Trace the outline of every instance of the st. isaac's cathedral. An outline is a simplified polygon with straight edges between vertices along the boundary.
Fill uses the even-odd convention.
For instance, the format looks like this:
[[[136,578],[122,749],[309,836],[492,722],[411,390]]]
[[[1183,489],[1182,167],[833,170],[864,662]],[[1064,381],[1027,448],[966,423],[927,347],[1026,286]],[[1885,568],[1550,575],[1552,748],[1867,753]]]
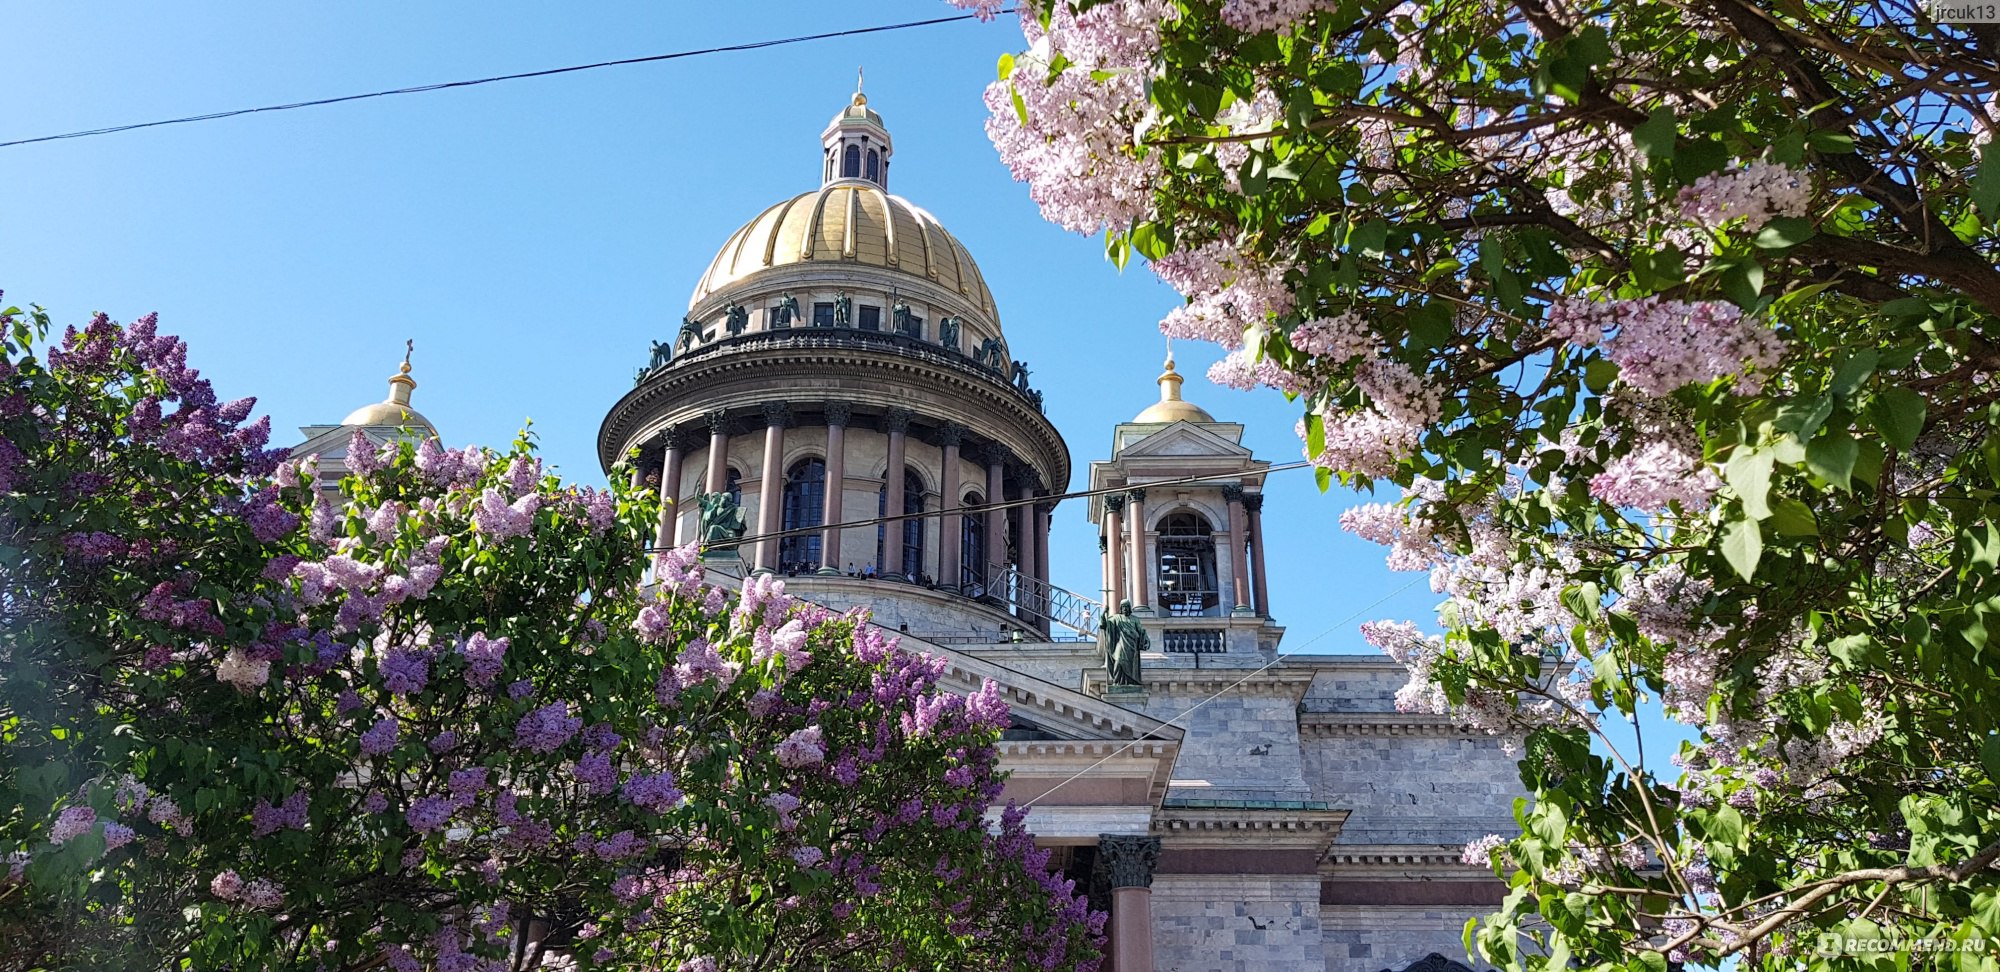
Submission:
[[[1267,592],[1262,492],[1270,465],[1242,445],[1244,428],[1185,399],[1171,358],[1153,391],[1132,388],[1135,416],[1111,429],[1108,451],[1089,463],[1085,496],[1057,503],[1073,482],[1072,453],[1010,349],[996,301],[968,250],[927,211],[889,192],[893,140],[881,117],[858,91],[822,132],[821,185],[775,202],[730,234],[696,281],[687,318],[605,416],[596,443],[604,468],[636,452],[639,482],[669,491],[657,542],[664,547],[715,538],[729,504],[703,523],[703,496],[727,495],[740,512],[744,544],[710,563],[712,576],[767,570],[785,575],[788,592],[842,610],[863,605],[909,648],[946,656],[954,689],[972,691],[990,677],[1003,688],[1015,716],[1001,743],[1009,799],[1032,806],[1028,826],[1110,918],[1110,970],[1446,970],[1468,961],[1461,939],[1467,919],[1492,911],[1506,891],[1487,868],[1460,863],[1461,845],[1486,833],[1511,833],[1519,777],[1497,741],[1392,705],[1406,672],[1380,655],[1279,655],[1283,631]],[[436,431],[412,405],[408,362],[384,401],[361,407],[338,425],[307,426],[298,451],[339,459],[356,427],[378,440]],[[1059,508],[1099,529],[1102,587],[1088,597],[1051,586],[1048,534]],[[1137,679],[1108,673],[1096,639],[1106,612],[1118,628],[1146,633]]]

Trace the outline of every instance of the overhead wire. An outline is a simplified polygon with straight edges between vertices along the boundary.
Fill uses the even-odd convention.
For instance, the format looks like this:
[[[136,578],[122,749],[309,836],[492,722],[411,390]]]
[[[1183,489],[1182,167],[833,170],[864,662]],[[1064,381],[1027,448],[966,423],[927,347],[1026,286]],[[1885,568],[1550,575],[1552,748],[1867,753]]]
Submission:
[[[141,129],[209,121],[262,113],[271,113],[393,96],[415,94],[483,85],[498,82],[538,78],[605,68],[659,62],[713,54],[739,52],[979,19],[977,14],[965,14],[726,45],[470,79],[411,86],[302,101],[228,110],[3,141],[0,148],[111,134]]]

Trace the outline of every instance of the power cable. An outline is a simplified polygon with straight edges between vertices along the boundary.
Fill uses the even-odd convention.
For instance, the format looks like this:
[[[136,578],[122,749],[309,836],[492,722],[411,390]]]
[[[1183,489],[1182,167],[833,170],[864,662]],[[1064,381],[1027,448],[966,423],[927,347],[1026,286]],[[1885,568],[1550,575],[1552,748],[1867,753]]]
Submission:
[[[1242,471],[1181,477],[1176,479],[1130,484],[1009,500],[996,505],[1003,510],[1064,500],[1122,493],[1137,489],[1150,489],[1242,478]],[[731,541],[731,546],[740,547],[766,540],[819,534],[829,529],[849,529],[946,515],[949,511],[934,510],[913,513],[887,514],[867,519],[786,529],[750,535]],[[1293,470],[1313,465],[1309,460],[1299,460],[1266,467],[1261,473],[1266,474]],[[964,514],[989,512],[997,507],[989,502],[973,507],[958,507],[957,511]],[[645,552],[656,553],[674,548],[654,545],[645,548]]]
[[[0,148],[109,134],[147,128],[216,120],[258,113],[276,112],[391,96],[422,93],[481,85],[504,81],[537,78],[603,68],[666,61],[711,54],[748,51],[780,46],[914,28],[977,19],[975,13],[705,48],[464,80],[413,86],[304,101],[214,112],[168,119],[120,125],[0,142]]]

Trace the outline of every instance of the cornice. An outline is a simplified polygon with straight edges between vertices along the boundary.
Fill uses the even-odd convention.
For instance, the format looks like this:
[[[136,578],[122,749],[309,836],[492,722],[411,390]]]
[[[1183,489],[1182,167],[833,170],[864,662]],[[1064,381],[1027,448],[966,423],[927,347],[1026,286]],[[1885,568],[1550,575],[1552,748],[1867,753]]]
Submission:
[[[1312,673],[1278,668],[1259,671],[1254,668],[1162,668],[1157,666],[1142,671],[1142,681],[1147,692],[1153,694],[1171,693],[1184,694],[1224,692],[1230,696],[1273,697],[1286,699],[1295,704],[1303,698],[1312,681]],[[1086,692],[1102,693],[1106,674],[1100,670],[1086,672],[1084,676]]]
[[[1465,738],[1481,736],[1481,732],[1453,724],[1445,717],[1430,714],[1369,712],[1302,712],[1299,716],[1299,732],[1307,738],[1358,736],[1419,736]]]
[[[1163,837],[1171,848],[1200,848],[1241,847],[1249,843],[1259,849],[1310,848],[1318,855],[1334,844],[1350,811],[1343,809],[1310,810],[1237,808],[1233,809],[1181,808],[1165,806],[1155,814],[1154,832]]]
[[[1488,867],[1467,865],[1461,859],[1463,848],[1457,845],[1397,844],[1351,844],[1339,843],[1331,847],[1322,862],[1322,873],[1354,877],[1377,871],[1391,871],[1403,876],[1417,871],[1434,878],[1474,880],[1492,880],[1492,873]]]

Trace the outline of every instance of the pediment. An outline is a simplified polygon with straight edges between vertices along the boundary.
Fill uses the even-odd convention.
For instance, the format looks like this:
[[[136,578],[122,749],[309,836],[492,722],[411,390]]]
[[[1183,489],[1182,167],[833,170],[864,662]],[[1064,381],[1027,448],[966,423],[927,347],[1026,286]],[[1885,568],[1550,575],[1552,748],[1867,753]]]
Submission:
[[[1175,423],[1124,447],[1116,458],[1120,460],[1149,457],[1222,457],[1245,460],[1252,458],[1252,451],[1223,436],[1194,424],[1184,421]]]
[[[946,657],[949,666],[939,684],[959,694],[975,693],[988,678],[997,683],[1018,724],[1029,728],[1037,738],[1069,742],[1154,740],[1179,744],[1183,730],[1093,695],[1029,676],[1000,664],[975,657],[905,634],[897,633],[911,647]]]

